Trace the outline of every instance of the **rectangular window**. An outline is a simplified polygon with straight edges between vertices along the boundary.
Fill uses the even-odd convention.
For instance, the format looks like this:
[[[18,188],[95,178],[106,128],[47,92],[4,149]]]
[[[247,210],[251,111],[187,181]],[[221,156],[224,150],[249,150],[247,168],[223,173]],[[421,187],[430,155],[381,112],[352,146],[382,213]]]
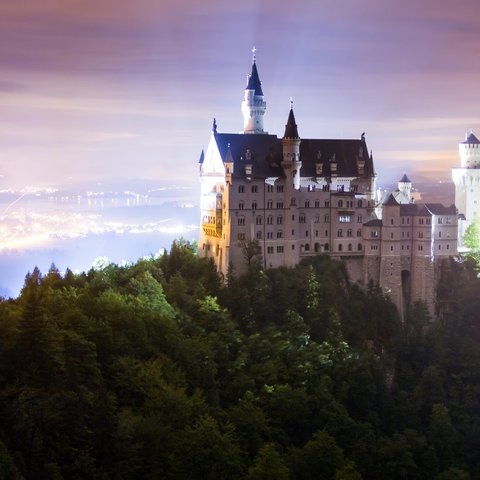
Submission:
[[[308,192],[314,192],[315,190],[315,185],[308,185]]]
[[[305,201],[305,207],[308,208],[309,208],[310,204],[310,201],[306,200],[308,201]]]
[[[238,188],[238,193],[244,193],[244,185],[239,185]]]
[[[257,193],[258,191],[258,186],[256,185],[252,185],[251,188],[251,192],[253,193]]]
[[[276,189],[277,193],[283,193],[284,189],[284,186],[282,185],[277,185]]]
[[[351,221],[351,216],[349,215],[340,215],[339,218],[339,222],[342,223],[350,223]]]
[[[239,201],[239,210],[243,210],[244,208],[244,204],[242,200],[240,203]]]
[[[269,254],[273,254],[274,252],[274,247],[272,246],[267,246],[267,253]]]
[[[357,223],[361,223],[360,224],[363,222],[363,218],[362,215],[358,215],[360,216],[357,216]]]
[[[284,251],[284,247],[282,246],[277,246],[277,253],[283,253]]]
[[[268,193],[272,193],[274,189],[273,190],[273,185],[267,185],[267,191]]]
[[[279,209],[283,208],[284,205],[283,202],[276,202],[276,208]]]
[[[272,200],[268,200],[267,203],[267,209],[272,209],[273,207],[273,202]]]
[[[273,232],[267,232],[267,239],[273,239]]]

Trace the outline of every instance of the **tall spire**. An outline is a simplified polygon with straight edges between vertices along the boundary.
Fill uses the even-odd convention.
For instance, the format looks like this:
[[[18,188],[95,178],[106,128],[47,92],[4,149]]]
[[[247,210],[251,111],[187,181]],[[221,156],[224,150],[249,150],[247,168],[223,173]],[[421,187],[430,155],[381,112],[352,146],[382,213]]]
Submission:
[[[242,105],[242,111],[244,119],[244,133],[262,134],[266,133],[263,128],[263,119],[266,109],[266,104],[256,64],[256,50],[254,46],[252,52],[253,56],[252,61],[252,68],[251,73],[247,78],[247,85],[245,89],[244,98]]]
[[[297,139],[299,138],[298,129],[295,119],[293,111],[293,102],[291,99],[290,104],[290,110],[285,130],[284,137],[282,138],[288,138]]]
[[[262,92],[261,82],[259,78],[258,71],[256,65],[256,49],[254,46],[252,49],[252,69],[251,74],[248,76],[248,80],[246,90],[254,90],[256,96],[263,96],[263,90]]]

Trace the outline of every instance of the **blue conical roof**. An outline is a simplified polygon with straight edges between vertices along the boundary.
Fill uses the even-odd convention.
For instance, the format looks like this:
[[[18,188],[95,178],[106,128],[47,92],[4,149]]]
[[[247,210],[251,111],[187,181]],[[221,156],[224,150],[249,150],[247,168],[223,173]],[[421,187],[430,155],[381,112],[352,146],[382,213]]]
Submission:
[[[284,137],[282,138],[299,138],[298,130],[293,111],[291,107],[290,111],[285,130]]]
[[[246,89],[249,90],[253,90],[255,91],[255,95],[263,96],[263,93],[257,69],[255,60],[254,59],[252,66],[252,70],[251,74],[248,78],[248,81]]]

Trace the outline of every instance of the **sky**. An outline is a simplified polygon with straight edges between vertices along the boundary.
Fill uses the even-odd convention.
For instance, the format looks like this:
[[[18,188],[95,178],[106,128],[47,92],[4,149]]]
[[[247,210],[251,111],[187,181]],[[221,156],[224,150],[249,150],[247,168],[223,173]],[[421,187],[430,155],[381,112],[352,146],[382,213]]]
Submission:
[[[198,181],[198,159],[209,140],[213,116],[217,119],[219,132],[239,132],[244,127],[240,107],[252,59],[251,47],[256,46],[257,65],[267,104],[265,129],[282,136],[291,97],[301,138],[357,138],[366,131],[367,146],[372,149],[379,180],[386,182],[400,178],[406,171],[411,178],[449,179],[451,167],[458,165],[458,144],[470,130],[480,134],[480,29],[477,22],[478,0],[295,0],[245,0],[241,2],[204,0],[26,0],[18,1],[0,0],[0,189],[30,186],[66,186],[78,183],[143,180]]]

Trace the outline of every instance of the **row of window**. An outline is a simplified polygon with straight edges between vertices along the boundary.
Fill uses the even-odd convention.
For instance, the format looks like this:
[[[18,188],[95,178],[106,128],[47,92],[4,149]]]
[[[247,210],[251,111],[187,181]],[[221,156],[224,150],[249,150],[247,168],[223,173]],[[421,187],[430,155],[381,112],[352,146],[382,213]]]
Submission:
[[[341,215],[339,218],[340,223],[348,223],[352,220],[350,216],[345,216]],[[301,213],[298,220],[300,224],[306,224],[306,214]],[[245,225],[245,216],[239,216],[237,220],[237,225]],[[256,225],[262,225],[263,219],[262,215],[258,215],[255,219]],[[273,215],[268,215],[266,218],[266,224],[271,225],[274,219]],[[325,213],[324,217],[324,223],[330,223],[330,215]],[[277,224],[283,224],[283,216],[278,214],[277,219]],[[320,223],[321,215],[316,213],[314,223]],[[363,219],[363,218],[360,214],[357,218],[357,223],[361,224]],[[295,219],[295,215],[292,215],[292,221],[296,220]]]
[[[307,188],[307,192],[316,192],[316,186],[311,183]],[[276,185],[276,189],[277,193],[283,193],[284,189],[284,185],[278,184],[280,185]],[[251,188],[251,193],[258,193],[258,185],[252,183]],[[326,184],[322,186],[322,192],[330,192],[330,184]],[[336,192],[345,192],[345,185],[337,185]],[[240,184],[238,187],[238,193],[245,193],[245,185]],[[350,185],[350,191],[354,192],[358,192],[358,185]],[[267,192],[272,193],[274,192],[274,185],[267,185]]]

